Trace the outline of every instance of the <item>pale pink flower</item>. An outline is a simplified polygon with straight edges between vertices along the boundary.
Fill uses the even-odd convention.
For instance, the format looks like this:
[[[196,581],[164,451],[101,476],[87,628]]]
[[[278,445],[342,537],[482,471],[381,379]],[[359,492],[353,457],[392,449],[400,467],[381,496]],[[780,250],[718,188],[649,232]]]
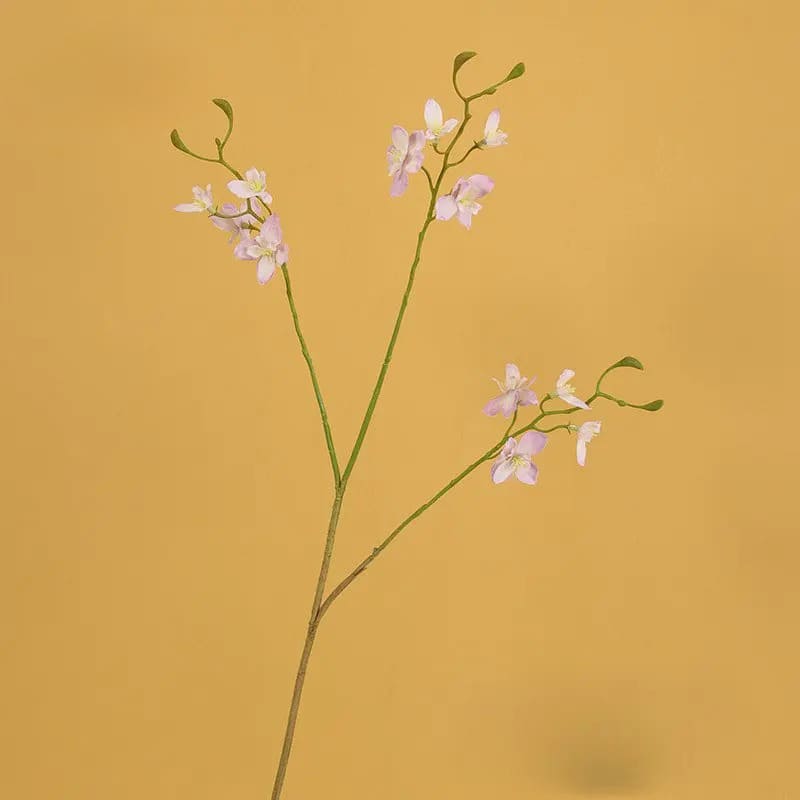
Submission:
[[[568,404],[585,409],[591,408],[586,403],[575,396],[575,389],[568,382],[575,374],[574,370],[567,369],[562,372],[557,381],[556,390],[556,395]]]
[[[406,191],[408,184],[408,175],[416,173],[420,170],[424,159],[424,149],[425,137],[422,131],[415,131],[410,134],[403,128],[395,125],[392,129],[392,143],[387,150],[389,176],[393,178],[390,193],[394,198],[400,196]]]
[[[246,251],[249,259],[258,261],[257,268],[257,276],[259,284],[265,284],[273,277],[277,266],[286,264],[288,260],[288,247],[282,240],[282,233],[278,216],[274,214],[266,219],[257,235],[250,241]]]
[[[532,461],[532,457],[541,451],[547,442],[547,438],[543,433],[536,431],[528,431],[522,435],[518,441],[511,436],[494,462],[491,469],[491,480],[496,484],[502,483],[514,474],[520,482],[532,485],[536,484],[538,469]]]
[[[231,234],[229,241],[231,243],[248,230],[247,225],[257,225],[257,219],[250,214],[246,214],[248,204],[244,203],[238,207],[234,204],[230,203],[225,203],[220,207],[219,212],[230,216],[227,217],[221,217],[213,215],[210,218],[211,222],[218,228]],[[230,217],[235,214],[242,214],[242,216]]]
[[[441,107],[435,99],[432,98],[427,100],[424,111],[424,117],[427,128],[425,132],[425,139],[437,142],[441,137],[450,133],[458,125],[458,120],[454,118],[448,119],[445,123],[443,120],[443,112]]]
[[[207,211],[213,212],[215,208],[210,184],[204,189],[200,186],[193,187],[192,191],[195,198],[193,202],[180,204],[174,207],[174,210],[185,213],[197,213]]]
[[[244,199],[257,198],[265,204],[272,203],[272,196],[266,191],[266,177],[265,172],[253,167],[246,171],[244,179],[240,180],[232,180],[227,185],[229,190],[235,195]]]
[[[506,144],[507,134],[499,129],[500,113],[499,109],[494,109],[488,116],[484,132],[484,138],[480,144],[485,147],[496,147]]]
[[[476,174],[466,178],[459,178],[450,194],[442,196],[437,200],[435,210],[437,220],[450,220],[456,213],[462,225],[468,229],[471,227],[472,217],[480,211],[483,206],[476,201],[491,191],[494,187],[494,181],[486,175]]]
[[[521,376],[519,368],[514,364],[507,364],[505,370],[505,380],[501,383],[497,378],[493,379],[501,390],[501,394],[489,401],[483,409],[484,413],[491,417],[501,412],[506,419],[520,406],[534,405],[538,403],[538,399],[535,393],[528,387],[534,382],[535,378],[528,382],[528,378]]]
[[[601,425],[601,421],[587,421],[577,428],[577,461],[580,466],[584,466],[586,458],[587,445],[594,437],[600,433]]]

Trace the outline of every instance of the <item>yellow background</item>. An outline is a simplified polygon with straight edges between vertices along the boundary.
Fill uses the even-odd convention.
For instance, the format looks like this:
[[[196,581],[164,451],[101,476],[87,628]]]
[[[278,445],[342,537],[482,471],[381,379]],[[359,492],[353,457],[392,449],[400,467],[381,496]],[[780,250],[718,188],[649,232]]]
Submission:
[[[241,800],[268,795],[321,549],[331,490],[320,426],[279,280],[259,288],[252,265],[233,261],[224,236],[201,218],[173,213],[195,184],[211,182],[222,199],[226,174],[174,151],[167,136],[176,125],[189,145],[209,152],[225,121],[209,99],[227,96],[238,114],[229,154],[235,165],[264,167],[291,249],[296,296],[343,456],[352,443],[389,334],[426,202],[421,175],[401,200],[389,198],[384,156],[391,124],[420,127],[425,98],[439,97],[447,115],[458,111],[449,84],[450,59],[462,49],[480,52],[463,71],[464,86],[478,90],[524,59],[528,74],[476,107],[476,135],[491,107],[500,106],[510,146],[471,156],[464,172],[487,171],[498,183],[470,233],[454,223],[433,225],[396,357],[346,501],[331,577],[338,580],[396,523],[497,438],[503,423],[479,413],[507,359],[518,362],[543,394],[565,366],[585,394],[601,368],[629,353],[643,360],[647,372],[620,371],[608,385],[633,401],[667,400],[659,415],[601,406],[604,428],[583,471],[574,464],[574,439],[554,435],[541,457],[539,486],[491,485],[483,468],[405,533],[326,616],[312,663],[284,799],[597,798],[791,800],[800,796],[798,671],[797,394],[799,12],[792,2],[523,2],[399,3],[244,2],[12,3],[2,10],[3,347],[2,720],[0,795],[15,800]]]

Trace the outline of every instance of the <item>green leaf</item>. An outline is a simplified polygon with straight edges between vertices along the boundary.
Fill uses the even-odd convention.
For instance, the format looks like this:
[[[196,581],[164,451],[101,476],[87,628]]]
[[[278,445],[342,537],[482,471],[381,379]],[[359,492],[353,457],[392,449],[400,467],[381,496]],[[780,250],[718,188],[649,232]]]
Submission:
[[[658,399],[643,405],[636,406],[637,408],[648,411],[657,411],[663,407],[664,403],[663,399]]]
[[[234,124],[233,123],[233,110],[231,104],[226,99],[222,98],[216,98],[211,101],[222,110],[225,114],[228,119],[230,125]]]
[[[627,367],[634,368],[640,370],[644,370],[642,363],[637,359],[631,356],[627,356],[622,359],[611,366],[608,370],[623,367]]]
[[[475,57],[477,53],[473,51],[465,51],[460,53],[455,57],[453,67],[453,75],[455,76],[457,73],[466,62]]]
[[[188,148],[183,142],[176,128],[171,131],[170,138],[171,142],[175,148],[191,155],[192,153]]]
[[[503,82],[507,82],[513,80],[522,76],[525,72],[525,66],[523,62],[519,62],[513,67]]]

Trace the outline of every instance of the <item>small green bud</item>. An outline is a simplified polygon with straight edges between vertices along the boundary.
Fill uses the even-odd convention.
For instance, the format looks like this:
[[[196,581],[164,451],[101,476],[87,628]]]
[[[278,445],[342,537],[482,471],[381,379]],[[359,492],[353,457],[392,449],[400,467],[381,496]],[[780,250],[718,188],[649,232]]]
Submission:
[[[525,66],[523,62],[519,62],[512,68],[508,75],[503,81],[506,82],[513,80],[522,76],[525,72]]]
[[[613,369],[621,367],[627,367],[634,368],[640,370],[644,370],[643,366],[639,360],[631,356],[627,356],[622,359],[614,364],[608,369]]]
[[[220,98],[216,98],[211,101],[221,109],[228,119],[230,125],[234,124],[233,123],[233,110],[231,104],[226,99]]]
[[[483,94],[490,95],[494,94],[498,88],[494,87],[490,87],[483,92]]]
[[[642,405],[636,407],[647,411],[657,411],[663,407],[664,403],[663,399],[658,399]]]
[[[627,403],[626,401],[621,399],[617,399],[616,403],[617,401],[618,406],[623,407],[627,405]]]
[[[453,76],[457,73],[466,62],[475,57],[477,53],[473,51],[465,51],[460,53],[455,57],[453,67]]]

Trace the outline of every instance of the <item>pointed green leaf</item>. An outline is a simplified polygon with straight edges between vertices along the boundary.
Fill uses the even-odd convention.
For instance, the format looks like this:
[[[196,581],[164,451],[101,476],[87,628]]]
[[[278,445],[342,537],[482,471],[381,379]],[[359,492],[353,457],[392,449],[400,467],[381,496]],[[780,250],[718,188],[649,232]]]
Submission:
[[[211,101],[222,110],[225,114],[228,120],[231,125],[233,124],[233,110],[231,104],[226,99],[222,98],[216,98]]]
[[[657,411],[663,407],[664,403],[663,399],[658,399],[643,405],[637,406],[636,407],[643,410],[650,411]]]
[[[523,62],[519,62],[512,68],[508,75],[503,81],[506,82],[513,80],[522,76],[525,72],[525,66]]]
[[[614,364],[608,369],[613,369],[621,367],[627,367],[634,368],[640,370],[644,370],[642,363],[637,359],[631,356],[627,356],[622,359]]]
[[[466,62],[475,57],[477,53],[473,51],[465,51],[460,53],[455,57],[453,67],[453,75],[455,76],[457,73]]]
[[[172,129],[170,136],[171,142],[175,148],[191,155],[191,152],[188,148],[183,142],[177,130],[178,129]]]

